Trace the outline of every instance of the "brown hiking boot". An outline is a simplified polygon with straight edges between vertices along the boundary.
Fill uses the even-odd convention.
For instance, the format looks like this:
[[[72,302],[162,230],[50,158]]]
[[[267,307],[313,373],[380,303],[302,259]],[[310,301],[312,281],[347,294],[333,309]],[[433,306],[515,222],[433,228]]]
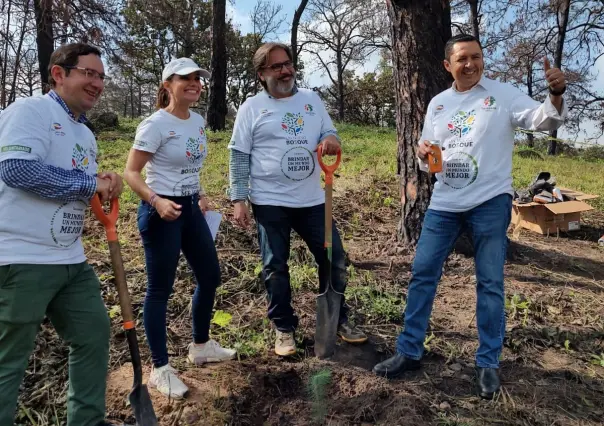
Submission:
[[[275,352],[276,354],[283,357],[288,356],[294,355],[296,352],[296,346],[293,332],[282,332],[278,330],[276,331]]]
[[[357,327],[352,325],[348,322],[340,324],[337,331],[338,336],[343,340],[348,343],[365,343],[368,339],[364,332]]]

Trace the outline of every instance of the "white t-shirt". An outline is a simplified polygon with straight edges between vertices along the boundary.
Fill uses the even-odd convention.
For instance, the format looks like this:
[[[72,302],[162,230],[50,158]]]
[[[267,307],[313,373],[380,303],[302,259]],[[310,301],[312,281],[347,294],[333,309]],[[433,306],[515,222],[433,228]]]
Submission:
[[[562,125],[567,114],[566,102],[560,115],[548,97],[542,105],[509,83],[502,83],[483,77],[477,86],[466,92],[458,92],[452,87],[434,97],[429,104],[425,118],[420,144],[425,140],[438,140],[443,148],[443,172],[436,174],[436,181],[429,208],[442,211],[461,212],[470,210],[498,195],[506,193],[513,195],[512,178],[512,159],[515,128],[544,131],[557,129]],[[420,162],[420,169],[428,171],[427,164]]]
[[[86,261],[81,241],[81,237],[88,200],[68,202],[46,199],[22,190],[11,188],[0,180],[0,265],[15,264],[74,264]],[[68,170],[78,169],[91,176],[97,172],[97,145],[93,133],[83,124],[74,121],[60,105],[47,95],[16,100],[0,116],[0,161],[11,159],[35,160]]]
[[[324,203],[324,193],[320,181],[321,171],[315,150],[319,142],[328,135],[337,133],[322,101],[316,93],[307,89],[299,89],[293,96],[281,99],[273,98],[265,90],[246,100],[241,106],[237,114],[233,132],[228,148],[250,154],[250,200],[253,204],[292,207],[309,207]]]
[[[192,111],[188,119],[183,120],[161,109],[160,109],[139,124],[136,133],[133,148],[154,154],[146,166],[146,183],[157,195],[174,196],[186,196],[195,194],[200,191],[199,173],[207,154],[207,141],[205,129],[205,122],[202,116]]]

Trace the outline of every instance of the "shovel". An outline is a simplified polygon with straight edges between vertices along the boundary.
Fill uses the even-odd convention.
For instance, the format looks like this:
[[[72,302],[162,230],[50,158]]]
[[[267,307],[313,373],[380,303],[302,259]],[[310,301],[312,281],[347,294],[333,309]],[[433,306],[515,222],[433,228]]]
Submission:
[[[106,215],[99,199],[96,194],[91,201],[91,208],[97,218],[105,227],[115,279],[120,304],[124,330],[127,337],[134,373],[133,387],[129,395],[129,400],[134,412],[137,426],[159,426],[147,387],[142,382],[142,368],[133,314],[121,255],[116,226],[119,210],[119,202],[117,198],[112,200],[110,214]]]
[[[317,304],[315,340],[314,350],[318,358],[328,358],[334,354],[337,337],[337,331],[341,302],[343,294],[335,291],[332,284],[332,190],[334,173],[341,161],[341,151],[338,151],[335,163],[331,165],[324,164],[322,158],[323,145],[319,145],[317,152],[318,161],[322,170],[325,174],[325,231],[324,244],[326,263],[326,284],[324,288],[317,298]]]

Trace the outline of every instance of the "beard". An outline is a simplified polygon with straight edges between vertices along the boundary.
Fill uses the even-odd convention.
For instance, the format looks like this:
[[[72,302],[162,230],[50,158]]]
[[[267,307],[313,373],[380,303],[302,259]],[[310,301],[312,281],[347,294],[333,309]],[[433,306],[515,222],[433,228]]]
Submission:
[[[280,78],[270,77],[266,78],[266,82],[269,92],[269,93],[273,93],[282,95],[286,95],[291,93],[296,82],[295,77],[295,73],[291,73],[291,80],[285,82],[281,76]]]

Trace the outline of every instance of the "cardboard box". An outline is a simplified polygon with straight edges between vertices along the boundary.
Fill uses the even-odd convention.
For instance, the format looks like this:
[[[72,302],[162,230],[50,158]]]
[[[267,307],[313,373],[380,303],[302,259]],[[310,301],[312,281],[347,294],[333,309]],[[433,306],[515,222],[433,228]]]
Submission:
[[[598,198],[597,195],[586,194],[575,190],[560,187],[562,194],[574,197],[575,201],[569,201],[543,204],[533,202],[524,204],[520,204],[515,201],[513,202],[512,217],[512,223],[515,228],[513,233],[517,235],[521,227],[543,235],[556,234],[560,231],[566,232],[579,230],[581,226],[581,213],[587,211],[594,210],[591,206],[584,201]]]

